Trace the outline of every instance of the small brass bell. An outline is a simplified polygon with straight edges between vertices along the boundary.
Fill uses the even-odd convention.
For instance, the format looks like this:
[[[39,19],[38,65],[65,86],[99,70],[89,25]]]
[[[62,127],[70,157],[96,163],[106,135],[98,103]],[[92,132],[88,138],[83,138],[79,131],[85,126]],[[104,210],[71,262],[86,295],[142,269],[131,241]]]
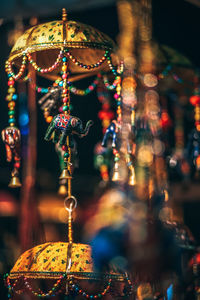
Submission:
[[[8,186],[8,187],[12,188],[16,188],[21,187],[21,183],[19,179],[18,175],[13,175],[15,176],[12,176],[11,180]]]
[[[122,179],[120,174],[120,170],[118,169],[120,169],[118,161],[117,163],[116,161],[114,165],[113,172],[112,181],[121,181]]]
[[[135,171],[133,166],[130,166],[130,172],[128,184],[131,186],[134,186],[136,183]]]
[[[62,196],[66,196],[68,191],[67,192],[67,188],[66,185],[62,184],[59,186],[58,193],[58,195]]]
[[[72,177],[69,170],[67,169],[63,169],[63,170],[59,178],[60,179],[72,179]]]

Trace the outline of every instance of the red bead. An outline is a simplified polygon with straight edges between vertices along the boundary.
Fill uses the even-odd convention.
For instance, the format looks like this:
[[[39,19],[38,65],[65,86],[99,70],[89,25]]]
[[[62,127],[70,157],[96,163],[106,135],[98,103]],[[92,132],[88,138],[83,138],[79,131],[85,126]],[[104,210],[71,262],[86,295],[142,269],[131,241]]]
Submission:
[[[14,167],[16,168],[20,168],[20,162],[15,162]]]
[[[9,80],[8,82],[8,86],[10,86],[14,85],[14,80]]]
[[[113,153],[115,156],[118,152],[116,149],[113,149]]]
[[[164,111],[163,111],[161,115],[161,118],[160,123],[162,128],[169,128],[172,124],[172,122],[170,118],[169,117],[168,113]]]
[[[200,96],[198,95],[194,95],[190,97],[190,103],[194,106],[198,104],[200,104]]]
[[[63,74],[62,77],[64,79],[68,78],[67,77],[67,74]]]

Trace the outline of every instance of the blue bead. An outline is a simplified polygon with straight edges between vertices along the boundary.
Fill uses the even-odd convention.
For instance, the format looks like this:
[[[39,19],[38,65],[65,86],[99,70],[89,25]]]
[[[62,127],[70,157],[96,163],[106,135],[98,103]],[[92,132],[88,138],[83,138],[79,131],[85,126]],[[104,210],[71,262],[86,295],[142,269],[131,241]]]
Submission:
[[[12,99],[13,100],[17,100],[18,97],[17,94],[13,94]]]
[[[95,297],[92,295],[89,297],[92,299]]]
[[[15,122],[15,118],[12,118],[7,121],[10,123],[14,123]]]
[[[60,81],[59,84],[59,86],[63,86],[63,81]]]
[[[67,60],[66,56],[65,58],[64,56],[62,59],[63,62],[66,62]]]

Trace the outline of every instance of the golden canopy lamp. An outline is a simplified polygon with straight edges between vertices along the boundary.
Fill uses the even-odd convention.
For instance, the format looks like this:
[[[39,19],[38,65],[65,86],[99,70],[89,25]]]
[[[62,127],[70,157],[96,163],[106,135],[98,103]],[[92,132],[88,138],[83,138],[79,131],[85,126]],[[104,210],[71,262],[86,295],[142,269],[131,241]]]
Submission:
[[[14,160],[14,168],[12,172],[12,177],[11,182],[17,184],[11,184],[11,188],[20,186],[19,177],[20,159],[21,161],[20,150],[20,133],[16,126],[15,110],[17,95],[15,92],[15,83],[20,79],[27,79],[26,73],[27,65],[31,64],[36,73],[52,80],[57,79],[61,71],[63,83],[62,88],[62,108],[59,109],[65,115],[70,115],[70,102],[68,81],[69,77],[76,76],[80,79],[86,76],[95,74],[102,70],[107,71],[111,69],[114,72],[112,61],[116,61],[113,53],[115,48],[115,44],[108,36],[92,27],[78,22],[67,20],[67,14],[64,8],[63,13],[62,20],[54,21],[34,26],[24,32],[24,33],[16,42],[6,63],[6,71],[8,75],[8,92],[6,99],[8,102],[9,117],[8,121],[9,125],[4,131],[2,140],[6,143],[7,157],[8,162]],[[70,167],[64,169],[61,177],[67,177],[66,180],[71,180]],[[17,74],[14,73],[13,66],[20,68]],[[28,77],[32,75],[28,74]]]
[[[119,270],[114,266],[104,273],[95,271],[94,265],[92,260],[91,249],[90,245],[74,243],[73,241],[72,220],[72,214],[77,205],[77,199],[73,196],[68,196],[64,201],[65,208],[68,212],[68,242],[61,242],[47,243],[33,247],[21,255],[15,264],[10,273],[5,275],[5,281],[9,291],[8,296],[10,300],[17,294],[32,295],[32,297],[47,298],[55,296],[59,294],[73,295],[74,299],[98,299],[102,298],[110,292],[114,290],[122,296],[127,297],[133,293],[133,286],[127,274]],[[37,288],[35,283],[42,279],[48,281],[55,281],[51,289],[44,292]],[[91,281],[104,286],[97,290],[92,293],[85,290]]]

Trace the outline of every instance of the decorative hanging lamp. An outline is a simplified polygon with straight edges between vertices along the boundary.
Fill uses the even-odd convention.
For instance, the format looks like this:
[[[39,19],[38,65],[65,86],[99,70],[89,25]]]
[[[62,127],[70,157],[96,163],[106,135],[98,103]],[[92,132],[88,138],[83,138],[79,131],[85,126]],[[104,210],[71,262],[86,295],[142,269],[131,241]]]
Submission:
[[[92,259],[92,250],[90,246],[85,244],[74,243],[72,233],[72,213],[77,205],[77,199],[73,196],[68,196],[64,201],[65,208],[68,212],[68,242],[56,242],[46,243],[34,247],[22,254],[16,262],[10,273],[5,275],[5,282],[8,288],[8,298],[13,299],[17,293],[17,295],[31,295],[31,299],[36,297],[39,298],[46,298],[53,297],[60,294],[73,296],[73,299],[89,299],[100,299],[110,292],[116,293],[122,297],[129,297],[133,292],[133,287],[127,273],[121,272],[114,265],[104,273],[95,271]],[[47,291],[41,291],[40,287],[40,280],[51,281],[52,287]],[[92,293],[85,290],[91,282],[96,282],[98,287],[101,285],[101,290],[96,290]]]
[[[29,61],[40,75],[48,75],[47,78],[55,78],[61,69],[60,64],[61,61],[60,56],[63,51],[66,52],[69,62],[69,69],[71,73],[86,73],[91,72],[96,73],[102,70],[109,70],[108,66],[102,65],[110,54],[115,61],[116,57],[112,54],[116,46],[112,40],[105,34],[96,29],[91,26],[67,19],[67,14],[65,9],[63,7],[63,16],[62,20],[48,22],[34,26],[27,30],[25,32],[17,41],[11,51],[8,62],[17,66],[19,66],[24,55],[28,57]],[[32,56],[36,52],[36,61],[33,61]]]
[[[63,148],[65,166],[59,180],[68,180],[71,176],[70,165],[66,162],[71,152],[67,150],[72,147],[71,137],[72,131],[81,136],[86,135],[92,122],[88,122],[84,131],[78,118],[70,116],[70,98],[69,94],[70,90],[69,79],[74,75],[79,79],[91,74],[97,73],[102,70],[115,72],[112,61],[116,62],[116,58],[113,53],[115,48],[114,42],[106,35],[90,26],[77,22],[67,20],[67,13],[63,8],[62,21],[54,21],[43,24],[37,25],[27,30],[17,41],[12,49],[5,68],[8,75],[8,93],[6,99],[8,102],[8,121],[9,125],[2,133],[2,138],[6,145],[7,159],[10,163],[14,159],[14,167],[9,187],[19,187],[21,184],[19,180],[19,171],[21,159],[20,150],[20,132],[16,126],[15,109],[17,97],[15,89],[15,82],[19,80],[27,80],[36,86],[36,90],[41,91],[32,80],[31,75],[26,73],[28,62],[37,73],[50,79],[62,78],[61,89],[61,94],[58,100],[57,110],[60,114],[53,119],[45,108],[44,113],[47,122],[51,124],[44,139],[48,140],[53,137],[53,142]],[[14,66],[19,69],[17,74],[15,74]],[[62,182],[62,193],[66,191],[63,187]]]

